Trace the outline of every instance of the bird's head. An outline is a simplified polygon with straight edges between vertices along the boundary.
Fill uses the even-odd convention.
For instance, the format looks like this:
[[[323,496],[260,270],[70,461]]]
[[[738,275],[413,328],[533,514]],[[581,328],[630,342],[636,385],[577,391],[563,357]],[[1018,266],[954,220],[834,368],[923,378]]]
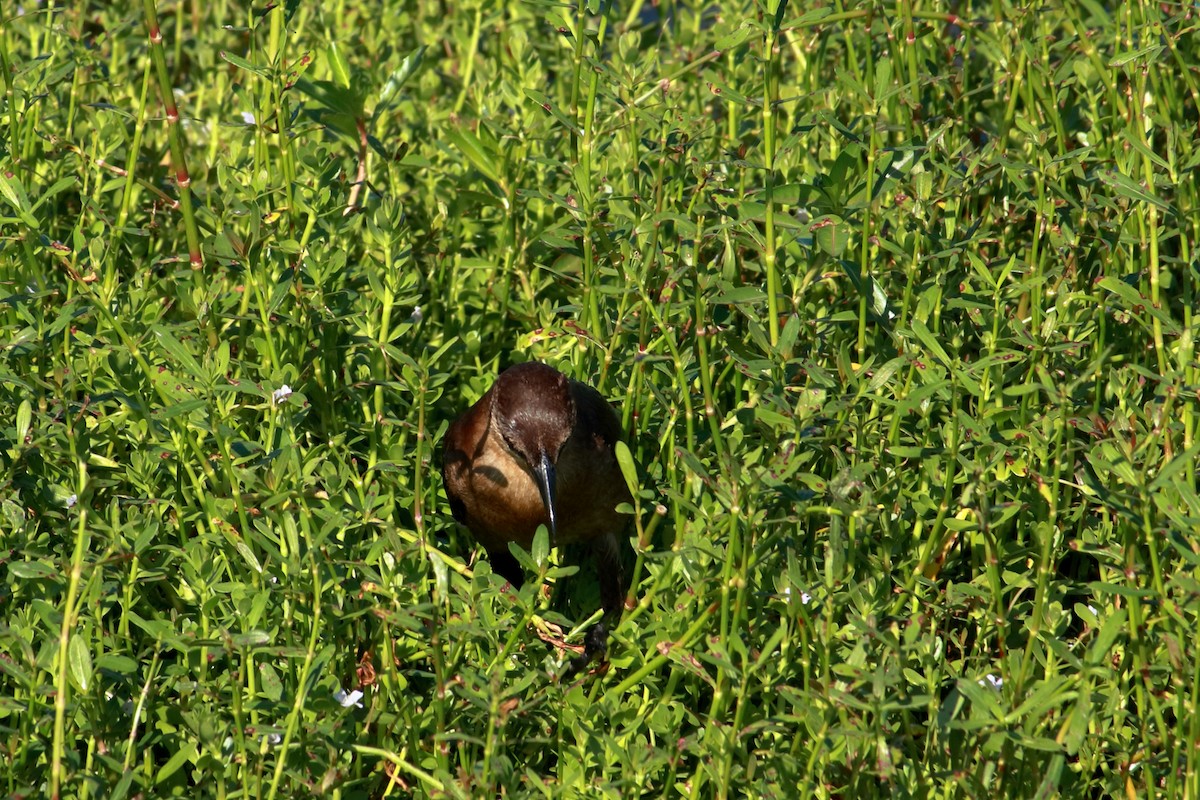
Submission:
[[[576,410],[567,377],[551,367],[537,362],[530,362],[512,366],[498,377],[493,389],[492,422],[507,446],[533,473],[547,511],[551,536],[556,537],[555,485],[557,461],[562,448],[571,434],[576,422]]]

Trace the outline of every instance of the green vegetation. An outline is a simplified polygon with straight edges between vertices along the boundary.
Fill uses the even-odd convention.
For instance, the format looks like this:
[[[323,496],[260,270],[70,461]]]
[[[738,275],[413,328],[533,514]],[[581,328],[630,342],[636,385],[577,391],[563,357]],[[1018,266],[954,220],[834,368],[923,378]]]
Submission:
[[[969,4],[828,2],[559,2],[108,3],[26,0],[0,8],[0,645],[0,791],[12,797],[873,797],[1200,797],[1200,560],[1195,326],[1200,242],[1200,17],[1194,3]],[[542,580],[508,593],[449,515],[438,469],[442,433],[509,362],[541,358],[600,388],[623,414],[640,487],[629,524],[631,601],[611,640],[611,666],[567,681],[557,631],[578,646],[599,602],[589,562],[571,553],[534,553]],[[362,690],[361,706],[338,702],[338,690]]]

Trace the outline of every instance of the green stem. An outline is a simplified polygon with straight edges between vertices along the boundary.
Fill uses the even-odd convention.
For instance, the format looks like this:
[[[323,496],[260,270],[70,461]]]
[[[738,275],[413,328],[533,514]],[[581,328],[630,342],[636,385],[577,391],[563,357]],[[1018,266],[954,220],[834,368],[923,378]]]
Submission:
[[[779,319],[781,286],[778,272],[774,213],[775,161],[776,154],[775,105],[778,99],[778,45],[779,29],[778,20],[782,16],[781,3],[786,7],[787,0],[769,0],[766,10],[770,19],[765,38],[764,71],[763,126],[764,167],[766,172],[764,200],[765,204],[765,240],[764,267],[766,275],[768,310],[768,327],[771,346],[777,346],[780,332]]]
[[[51,770],[51,798],[59,798],[64,776],[63,760],[66,742],[66,716],[70,690],[68,677],[70,637],[75,628],[77,613],[76,605],[88,537],[88,504],[84,497],[88,487],[87,464],[75,451],[75,437],[70,435],[71,446],[79,471],[76,489],[77,505],[79,513],[74,546],[68,578],[67,596],[64,602],[56,663],[57,669],[54,706],[55,710]]]
[[[468,48],[460,56],[460,61],[463,65],[462,83],[459,94],[454,107],[454,114],[459,114],[464,104],[472,79],[474,65],[478,52],[482,18],[482,2],[476,5]]]
[[[600,330],[600,314],[597,288],[598,282],[596,267],[595,245],[596,193],[593,183],[593,170],[592,155],[595,144],[595,112],[599,81],[599,71],[591,68],[584,114],[582,148],[579,154],[580,174],[579,188],[584,219],[583,252],[584,257],[582,289],[585,301],[586,317],[585,324],[592,336],[599,340],[607,340],[607,333]],[[587,38],[585,13],[586,3],[581,1],[579,19],[576,35],[578,42],[576,71],[577,79],[584,60],[583,43]],[[599,25],[596,40],[596,60],[602,58],[609,8],[609,0],[602,0],[599,16]]]
[[[168,124],[168,137],[172,163],[179,192],[179,199],[184,219],[190,262],[194,270],[203,267],[203,259],[200,247],[198,229],[194,212],[185,152],[186,146],[164,54],[163,38],[158,19],[155,0],[143,0],[143,9],[146,27],[150,43],[150,53],[157,74],[160,94]]]
[[[315,552],[309,543],[308,557],[310,561],[310,572],[312,583],[312,611],[310,635],[303,666],[300,673],[296,693],[283,738],[278,749],[273,777],[268,794],[268,800],[273,800],[276,796],[289,751],[299,723],[299,719],[311,685],[310,676],[322,627],[321,623],[322,611],[322,594],[320,573],[315,560]],[[305,538],[308,539],[309,527],[306,515],[301,514],[301,525],[305,532]]]

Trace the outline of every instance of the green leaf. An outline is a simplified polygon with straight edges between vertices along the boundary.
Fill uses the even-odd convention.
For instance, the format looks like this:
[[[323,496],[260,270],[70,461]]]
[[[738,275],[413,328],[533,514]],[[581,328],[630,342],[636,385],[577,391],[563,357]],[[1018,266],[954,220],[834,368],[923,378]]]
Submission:
[[[632,454],[624,441],[617,441],[615,448],[615,455],[625,481],[631,495],[636,496],[639,488],[638,484],[637,469]]]
[[[121,464],[98,453],[93,452],[89,452],[87,458],[88,464],[92,466],[107,469],[119,469]]]
[[[72,175],[68,175],[60,179],[47,189],[39,193],[38,201],[33,205],[31,210],[35,211],[40,207],[48,202],[53,198],[66,189],[75,187],[79,182],[78,176]]]
[[[449,576],[449,569],[441,554],[431,549],[428,552],[428,558],[434,577],[434,583],[438,598],[445,600],[449,598],[450,587]]]
[[[345,90],[351,88],[351,68],[339,44],[335,41],[330,41],[327,47],[326,52],[334,82],[339,87]]]
[[[750,306],[766,302],[767,294],[760,288],[753,286],[741,286],[737,287],[723,286],[718,294],[711,300],[715,304],[738,306]]]
[[[302,77],[294,84],[296,88],[316,101],[330,111],[344,116],[352,130],[354,121],[363,117],[363,98],[355,90],[353,86],[347,88],[328,81],[315,81]]]
[[[530,554],[534,562],[539,569],[543,568],[546,564],[548,559],[550,548],[549,533],[546,526],[539,525],[533,537]]]
[[[35,230],[39,227],[37,219],[31,213],[29,199],[22,184],[17,177],[8,175],[5,170],[0,169],[0,194],[17,213],[20,220],[28,227]]]
[[[36,561],[13,561],[6,566],[10,574],[22,580],[35,580],[59,576],[62,574],[58,570],[45,563]]]
[[[268,699],[274,702],[279,702],[283,695],[283,685],[278,673],[271,664],[265,661],[260,661],[258,665],[260,678],[260,693]]]
[[[245,71],[264,79],[269,79],[273,76],[271,70],[265,67],[253,64],[245,59],[225,51],[220,51],[219,55],[221,59]]]
[[[109,796],[109,800],[123,800],[128,796],[129,790],[132,785],[135,774],[134,769],[123,770],[120,781],[119,780]]]
[[[264,646],[271,642],[271,636],[266,631],[255,629],[231,637],[231,643],[234,647],[241,648],[254,648]]]
[[[1124,631],[1127,611],[1123,608],[1118,608],[1112,610],[1102,625],[1095,639],[1089,647],[1086,660],[1089,664],[1096,665],[1106,664],[1108,660],[1108,654],[1118,638]]]
[[[788,317],[780,336],[776,352],[785,359],[790,359],[794,354],[795,345],[799,336],[801,328],[801,322],[798,314],[790,314]]]
[[[205,374],[193,355],[191,350],[187,348],[166,329],[160,326],[154,329],[154,335],[163,348],[171,357],[170,362],[184,367],[191,378],[198,379]]]
[[[1144,60],[1148,66],[1157,62],[1159,54],[1163,51],[1164,45],[1156,43],[1155,44],[1132,51],[1121,53],[1109,60],[1108,66],[1113,67],[1120,67],[1140,59]]]
[[[478,136],[473,132],[462,126],[447,129],[444,133],[445,137],[466,156],[469,162],[488,178],[496,183],[500,183],[500,177],[496,162],[496,154],[487,151]]]
[[[815,219],[808,225],[808,231],[814,242],[819,248],[834,258],[840,257],[850,243],[853,233],[851,228],[841,217],[834,215],[826,215]]]
[[[943,366],[953,367],[954,363],[926,325],[921,320],[913,318],[910,322],[909,328],[927,352],[936,357]]]
[[[869,382],[867,389],[868,393],[874,393],[888,384],[898,371],[906,365],[907,361],[904,357],[900,356],[888,361],[874,371]]]
[[[263,571],[261,565],[248,545],[243,540],[239,539],[235,542],[235,548],[242,557],[246,564],[255,572],[259,574]]]
[[[1162,157],[1147,146],[1140,137],[1127,128],[1121,131],[1122,140],[1144,157],[1148,159],[1165,172],[1169,174],[1173,171],[1172,167]]]
[[[32,405],[28,398],[22,400],[17,410],[16,419],[16,443],[18,447],[24,447],[29,436],[32,419]]]
[[[90,651],[82,635],[78,633],[72,633],[68,643],[68,659],[71,676],[75,685],[83,692],[87,692],[90,686],[93,672],[93,665]]]
[[[1196,442],[1188,450],[1178,454],[1158,473],[1147,489],[1153,494],[1158,493],[1171,484],[1176,475],[1188,468],[1194,466],[1200,456],[1200,442]]]
[[[95,662],[96,669],[116,673],[122,675],[131,676],[137,674],[138,670],[138,662],[127,656],[111,653],[103,653]]]
[[[1097,175],[1101,181],[1112,188],[1120,195],[1139,202],[1150,203],[1164,211],[1170,211],[1170,206],[1165,202],[1129,177],[1114,170],[1100,171]]]
[[[159,410],[155,414],[156,418],[163,421],[175,418],[181,416],[186,416],[192,412],[204,408],[207,404],[207,400],[200,398],[180,402],[174,402],[167,408]]]
[[[525,96],[537,103],[542,109],[550,114],[572,133],[581,137],[583,133],[571,118],[568,117],[554,104],[550,100],[547,96],[538,91],[526,88],[524,91]]]
[[[1124,280],[1111,276],[1105,276],[1096,284],[1100,287],[1115,294],[1123,300],[1129,309],[1147,305],[1150,301],[1139,292],[1139,291]]]
[[[707,83],[709,92],[713,95],[731,103],[735,103],[739,105],[751,107],[756,107],[762,104],[745,96],[726,84],[714,78]]]
[[[761,35],[762,31],[754,21],[749,19],[743,19],[736,29],[718,39],[714,46],[717,51],[723,52],[738,47],[755,35]]]
[[[10,499],[5,499],[0,505],[0,509],[7,532],[11,535],[17,534],[25,528],[26,520],[25,512],[19,504]],[[36,562],[9,562],[8,567],[10,571],[19,564],[38,563]]]
[[[399,91],[404,85],[419,69],[422,63],[426,47],[423,45],[410,52],[396,69],[392,71],[380,92],[380,104],[387,106],[398,95]]]
[[[196,742],[189,740],[183,742],[159,770],[155,777],[155,785],[161,784],[168,780],[180,769],[194,758],[198,751]]]

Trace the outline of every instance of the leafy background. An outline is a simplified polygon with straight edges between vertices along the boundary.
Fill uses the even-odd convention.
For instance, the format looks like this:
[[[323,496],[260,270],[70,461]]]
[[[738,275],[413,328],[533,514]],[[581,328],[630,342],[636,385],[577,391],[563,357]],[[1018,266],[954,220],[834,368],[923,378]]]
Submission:
[[[1200,796],[1196,424],[1200,376],[1193,340],[1199,283],[1197,8],[1191,3],[810,3],[406,2],[304,4],[27,2],[0,9],[0,316],[0,763],[10,797],[752,796]],[[537,554],[540,579],[508,592],[449,518],[437,462],[446,423],[483,393],[501,367],[536,357],[597,386],[621,411],[640,484],[629,523],[631,602],[612,638],[609,668],[559,680],[596,606],[595,582],[572,554]]]

